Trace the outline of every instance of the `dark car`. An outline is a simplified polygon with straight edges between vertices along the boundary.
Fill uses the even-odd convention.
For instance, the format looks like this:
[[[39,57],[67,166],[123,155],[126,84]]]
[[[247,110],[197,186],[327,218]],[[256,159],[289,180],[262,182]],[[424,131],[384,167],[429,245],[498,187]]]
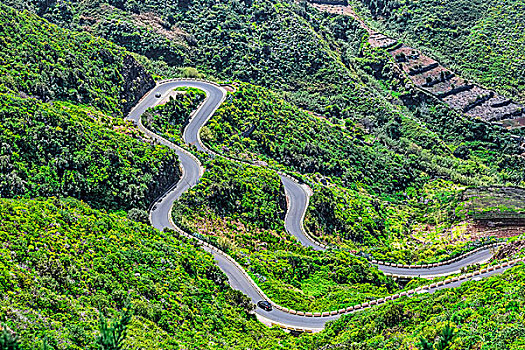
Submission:
[[[267,301],[259,301],[257,304],[258,307],[266,311],[271,311],[272,309],[272,305]]]
[[[161,97],[161,93],[156,93],[155,96],[156,98],[160,98]]]

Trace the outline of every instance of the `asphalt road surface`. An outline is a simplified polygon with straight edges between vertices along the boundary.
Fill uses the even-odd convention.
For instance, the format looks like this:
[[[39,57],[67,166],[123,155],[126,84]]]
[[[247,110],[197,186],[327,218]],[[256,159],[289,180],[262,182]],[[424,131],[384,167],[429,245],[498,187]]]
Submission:
[[[490,249],[485,249],[469,255],[458,261],[445,265],[429,268],[405,268],[377,265],[378,269],[387,274],[398,276],[409,276],[427,278],[443,276],[459,273],[461,272],[461,268],[475,264],[488,262],[492,256]]]
[[[183,139],[188,144],[195,145],[198,150],[206,151],[199,139],[199,131],[222,102],[226,94],[225,90],[219,87],[205,82],[190,80],[186,81],[176,81],[159,84],[147,95],[140,102],[129,114],[128,119],[132,120],[142,128],[140,117],[147,108],[155,106],[173,89],[180,87],[193,87],[201,89],[207,93],[208,97],[192,118],[184,132]],[[202,174],[201,165],[197,159],[184,150],[158,136],[152,135],[158,142],[175,150],[179,157],[183,171],[180,181],[155,204],[150,212],[150,219],[153,226],[160,230],[167,228],[174,228],[169,219],[173,203],[186,191],[191,187],[196,185]],[[323,250],[320,246],[305,235],[301,224],[308,201],[308,194],[303,186],[285,176],[281,176],[288,198],[288,210],[286,218],[286,228],[288,232],[296,237],[299,242],[316,250]],[[293,327],[317,331],[323,328],[327,322],[337,319],[340,315],[325,317],[311,317],[294,315],[275,309],[268,312],[257,308],[256,313],[260,315],[260,319],[266,322],[274,322]],[[263,298],[250,281],[237,266],[223,255],[209,248],[204,248],[213,255],[220,269],[225,272],[232,288],[242,291],[255,303]],[[454,273],[459,271],[462,267],[475,263],[483,262],[490,258],[490,251],[482,251],[456,263],[439,267],[422,269],[406,269],[384,266],[378,266],[381,270],[387,273],[413,276],[438,275]],[[439,289],[456,287],[469,280],[462,280],[456,282],[431,289],[427,292],[432,293]],[[474,277],[474,279],[487,277],[494,274],[503,272],[505,268]],[[161,97],[155,97],[160,92]]]

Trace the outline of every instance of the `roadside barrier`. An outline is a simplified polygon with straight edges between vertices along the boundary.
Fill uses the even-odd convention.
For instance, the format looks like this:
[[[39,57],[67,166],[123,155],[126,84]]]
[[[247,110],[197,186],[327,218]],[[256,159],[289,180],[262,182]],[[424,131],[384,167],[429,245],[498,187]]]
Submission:
[[[412,269],[437,267],[451,264],[467,257],[480,251],[496,247],[504,243],[492,243],[448,260],[436,263],[417,265],[411,265],[391,263],[373,259],[368,261],[374,264],[388,266],[399,268],[405,268]],[[284,176],[293,181],[305,191],[306,199],[306,204],[300,220],[300,225],[302,233],[311,241],[316,245],[324,249],[338,248],[321,242],[311,235],[304,227],[304,219],[310,198],[313,193],[312,189],[306,184],[301,185],[298,179],[279,170],[275,170],[280,176]],[[166,83],[173,82],[179,82],[194,81],[209,84],[221,88],[223,95],[221,101],[213,110],[203,124],[204,125],[215,112],[226,98],[226,93],[219,84],[201,79],[193,78],[176,78],[159,81],[156,86]],[[205,152],[211,155],[222,157],[234,162],[239,162],[247,165],[259,167],[261,166],[251,162],[234,158],[215,152],[204,144],[200,137],[200,133],[196,133],[199,145]],[[191,121],[194,116],[206,101],[210,92],[205,89],[206,98],[191,114],[189,120]],[[403,278],[413,278],[413,276],[408,275],[390,274],[386,274],[393,276]],[[191,157],[200,164],[196,157],[190,152],[188,152]],[[171,144],[179,149],[183,149],[182,147]],[[287,195],[287,202],[290,200]],[[204,170],[201,165],[202,172]]]
[[[485,245],[448,260],[436,263],[429,264],[415,265],[406,265],[398,264],[376,260],[375,259],[370,261],[372,264],[379,265],[390,266],[399,268],[412,269],[417,269],[438,267],[451,264],[458,261],[462,260],[469,256],[484,250],[495,248],[499,246],[505,244],[502,242],[495,242],[497,243],[492,243]]]
[[[252,278],[240,264],[228,254],[217,247],[209,243],[198,238],[182,229],[174,223],[171,215],[168,215],[169,222],[173,229],[184,237],[194,240],[207,251],[217,253],[229,261],[244,277],[263,300],[267,300],[276,309],[286,313],[300,317],[332,317],[351,313],[365,309],[404,297],[407,297],[429,289],[434,289],[464,279],[468,279],[474,276],[512,266],[522,261],[525,261],[525,258],[520,258],[483,269],[475,273],[455,277],[426,286],[422,286],[412,290],[406,291],[344,308],[336,310],[321,312],[311,312],[299,311],[283,307],[269,299],[259,286],[255,282]],[[203,168],[200,162],[193,154],[145,128],[139,118],[137,125],[140,130],[150,137],[167,146],[191,157],[200,166],[200,175],[202,175]],[[296,327],[272,321],[271,324],[276,325],[282,328],[295,331],[308,332],[319,331],[319,328]],[[173,186],[155,202],[157,204],[163,201],[169,193],[178,187],[180,182]],[[163,83],[171,81],[205,81],[194,79],[176,79],[162,82]],[[208,98],[208,94],[206,98],[195,111],[196,114],[202,107]],[[429,265],[413,265],[420,268],[423,267],[432,267]],[[220,105],[219,103],[210,115],[210,117]],[[185,169],[181,166],[181,171],[184,177]],[[171,203],[169,212],[171,213],[174,203]],[[153,211],[150,209],[150,223],[152,219],[151,215]],[[380,264],[381,263],[373,260],[372,263]],[[442,266],[438,264],[432,264],[432,266]],[[217,153],[210,151],[211,155]],[[454,259],[456,261],[461,258],[458,257]],[[474,252],[462,255],[466,256]],[[488,249],[485,247],[476,250],[484,249]],[[499,244],[495,244],[491,246],[496,246]],[[409,265],[400,265],[404,267]],[[292,180],[297,181],[293,177]]]

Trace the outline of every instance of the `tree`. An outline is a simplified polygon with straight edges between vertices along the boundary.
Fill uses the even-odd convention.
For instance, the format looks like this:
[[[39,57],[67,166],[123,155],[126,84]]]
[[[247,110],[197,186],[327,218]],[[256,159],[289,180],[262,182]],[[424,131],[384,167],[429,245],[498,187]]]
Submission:
[[[448,323],[442,331],[437,344],[433,347],[433,342],[429,341],[422,337],[421,337],[418,345],[421,350],[444,350],[449,349],[450,344],[454,337],[454,331]]]
[[[16,334],[10,330],[9,329],[4,323],[0,327],[1,328],[0,341],[0,350],[19,350],[20,346],[18,342],[18,338]]]
[[[454,338],[454,334],[453,330],[450,326],[450,324],[447,324],[445,328],[443,329],[437,345],[436,346],[436,350],[444,350],[449,348],[449,345],[453,338]]]
[[[121,313],[119,319],[112,321],[109,325],[106,319],[101,313],[100,318],[100,334],[97,339],[97,344],[101,350],[119,350],[123,349],[123,343],[126,337],[127,326],[128,326],[131,320],[132,316],[132,312],[130,306],[126,305]]]
[[[419,346],[420,350],[433,350],[433,344],[424,338],[422,337],[420,337]]]

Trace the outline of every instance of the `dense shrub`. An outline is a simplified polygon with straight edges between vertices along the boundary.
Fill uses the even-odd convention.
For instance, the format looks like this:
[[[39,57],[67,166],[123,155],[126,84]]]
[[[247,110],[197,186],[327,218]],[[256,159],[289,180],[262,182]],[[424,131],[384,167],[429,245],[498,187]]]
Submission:
[[[136,132],[119,118],[110,117],[90,107],[80,107],[64,102],[44,103],[34,99],[25,99],[6,94],[0,94],[0,145],[1,162],[0,167],[0,196],[5,197],[73,196],[98,207],[112,210],[137,208],[146,209],[150,202],[169,186],[177,181],[180,174],[177,157],[174,152],[164,147],[151,145],[138,140],[131,135]]]
[[[129,347],[154,349],[207,348],[272,348],[274,340],[283,337],[283,333],[271,331],[245,312],[250,309],[249,302],[226,284],[226,277],[214,263],[213,257],[171,232],[161,233],[148,226],[117,216],[94,210],[77,200],[52,198],[45,200],[0,200],[0,258],[0,318],[7,321],[7,325],[18,333],[23,349],[39,349],[45,334],[49,346],[55,349],[99,349],[95,341],[99,334],[99,310],[109,317],[116,317],[130,301],[134,314],[127,328],[125,345]],[[107,337],[100,341],[107,345],[112,340]],[[283,339],[283,348],[290,341]]]

